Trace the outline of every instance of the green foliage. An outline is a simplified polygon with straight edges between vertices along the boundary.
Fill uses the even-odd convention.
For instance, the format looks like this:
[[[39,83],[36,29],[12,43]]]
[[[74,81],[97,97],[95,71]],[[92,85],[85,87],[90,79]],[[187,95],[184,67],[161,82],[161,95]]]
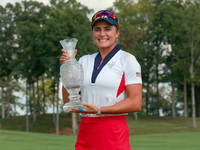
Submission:
[[[46,47],[45,47],[48,60],[46,60],[46,66],[52,73],[59,72],[59,68],[60,64],[59,62],[59,58],[61,55],[61,48],[62,48],[59,42],[62,39],[75,37],[79,40],[77,44],[78,54],[77,52],[78,57],[76,58],[78,58],[84,54],[94,52],[94,47],[90,45],[91,39],[91,30],[89,24],[90,24],[86,14],[90,13],[90,10],[83,6],[79,3],[73,0],[67,2],[60,0],[61,1],[52,0],[51,2],[49,15],[44,26],[43,31],[45,35],[44,42],[46,43]]]
[[[178,88],[178,94],[181,94],[180,86],[183,86],[183,80],[186,76],[187,82],[194,81],[198,84],[199,74],[199,58],[200,54],[199,47],[199,16],[199,1],[195,1],[170,0],[166,1],[160,0],[139,0],[137,4],[132,0],[116,0],[114,4],[114,9],[118,15],[120,23],[121,38],[119,44],[122,48],[134,54],[141,65],[142,69],[143,87],[145,90],[145,94],[146,110],[148,115],[148,107],[152,113],[158,111],[158,109],[163,108],[169,109],[169,104],[171,97],[166,103],[158,85],[165,83],[169,85],[172,83]],[[191,53],[191,47],[195,47],[194,54],[194,58],[195,73],[197,76],[193,78],[193,80],[190,79]],[[151,95],[150,90],[152,89],[156,90],[156,95]],[[183,99],[176,99],[176,101],[183,102]],[[166,46],[170,43],[171,49]],[[199,102],[199,99],[195,100]],[[161,104],[166,104],[165,106]],[[198,94],[200,91],[197,91]]]
[[[61,47],[59,40],[66,38],[71,38],[75,37],[79,39],[77,46],[78,51],[77,58],[79,58],[83,55],[94,52],[98,49],[92,44],[91,29],[89,20],[86,16],[92,11],[75,0],[71,0],[67,1],[63,0],[51,0],[50,5],[45,5],[40,2],[29,0],[31,1],[23,1],[20,3],[15,3],[15,5],[7,4],[4,9],[1,5],[0,14],[0,73],[1,81],[9,77],[15,77],[15,79],[21,79],[25,80],[29,87],[36,82],[40,82],[43,76],[45,76],[46,83],[50,82],[51,85],[47,85],[38,89],[40,91],[34,90],[38,98],[38,103],[42,101],[42,97],[46,103],[50,103],[55,95],[55,89],[59,75],[60,64],[59,59],[61,55]],[[29,93],[30,107],[32,102],[32,93]],[[7,89],[10,87],[6,87],[5,82],[2,82],[2,86]],[[15,89],[11,89],[11,97]],[[9,96],[6,94],[5,98]],[[24,93],[28,90],[27,88]],[[31,113],[32,108],[30,108]]]
[[[15,57],[16,54],[15,49],[15,35],[16,31],[15,26],[16,25],[13,18],[14,16],[13,7],[12,5],[8,3],[4,9],[1,5],[0,8],[1,8],[0,11],[0,48],[0,77],[8,76],[12,73],[14,65],[13,61]]]
[[[42,27],[44,23],[44,20],[47,15],[47,8],[42,3],[30,1],[23,1],[18,7],[18,16],[16,16],[18,38],[17,38],[19,46],[17,50],[18,50],[18,58],[17,63],[19,64],[17,68],[17,72],[24,78],[27,78],[28,82],[32,82],[33,78],[37,78],[42,75],[45,71],[44,65],[41,60],[44,53],[45,53],[42,46],[41,45],[42,40],[40,36],[42,32]]]

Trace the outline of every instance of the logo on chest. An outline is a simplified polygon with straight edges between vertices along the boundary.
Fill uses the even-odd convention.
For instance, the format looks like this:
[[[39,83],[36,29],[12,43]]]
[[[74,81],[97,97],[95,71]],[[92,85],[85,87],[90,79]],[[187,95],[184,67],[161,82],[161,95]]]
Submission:
[[[112,61],[108,63],[108,67],[111,68],[114,66],[115,62],[113,61]]]

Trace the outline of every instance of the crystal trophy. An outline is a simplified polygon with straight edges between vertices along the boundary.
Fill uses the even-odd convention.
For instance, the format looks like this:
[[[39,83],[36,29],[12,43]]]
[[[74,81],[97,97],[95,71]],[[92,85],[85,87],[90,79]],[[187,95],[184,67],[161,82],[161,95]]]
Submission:
[[[84,107],[81,103],[79,92],[83,81],[83,70],[82,66],[75,58],[75,48],[78,40],[75,38],[71,38],[73,39],[68,39],[60,40],[60,43],[62,46],[67,52],[69,56],[69,59],[64,62],[60,67],[60,74],[62,83],[64,87],[65,87],[69,94],[69,97],[70,101],[64,104],[63,109],[64,111],[68,112],[70,109],[75,108],[82,108]]]

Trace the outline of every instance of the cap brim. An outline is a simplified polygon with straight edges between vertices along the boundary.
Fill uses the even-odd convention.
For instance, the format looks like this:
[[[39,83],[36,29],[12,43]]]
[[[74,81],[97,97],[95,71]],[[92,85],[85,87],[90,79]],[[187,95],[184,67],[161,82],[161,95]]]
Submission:
[[[115,20],[110,19],[106,18],[99,18],[99,19],[95,21],[91,24],[91,25],[93,29],[94,24],[99,21],[105,20],[106,21],[112,25],[115,25],[118,29],[118,25],[117,25]]]

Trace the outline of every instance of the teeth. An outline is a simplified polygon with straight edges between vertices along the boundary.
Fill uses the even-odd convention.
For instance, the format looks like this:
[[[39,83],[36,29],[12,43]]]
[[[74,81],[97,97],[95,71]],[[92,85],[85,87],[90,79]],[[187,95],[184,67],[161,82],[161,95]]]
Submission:
[[[106,41],[106,39],[101,39],[98,41]]]

